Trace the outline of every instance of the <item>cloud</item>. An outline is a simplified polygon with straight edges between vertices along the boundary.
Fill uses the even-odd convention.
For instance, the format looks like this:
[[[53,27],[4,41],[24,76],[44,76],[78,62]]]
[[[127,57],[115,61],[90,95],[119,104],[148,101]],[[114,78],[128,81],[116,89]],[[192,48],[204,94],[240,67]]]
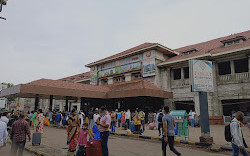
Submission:
[[[154,1],[150,0],[126,1],[98,1],[76,0],[72,1],[56,0],[51,1],[47,0],[39,1],[24,0],[20,1],[9,1],[7,6],[5,6],[1,16],[7,17],[7,21],[0,20],[0,50],[1,62],[0,60],[1,72],[0,81],[6,82],[19,83],[24,83],[41,78],[46,78],[57,79],[87,71],[86,64],[130,48],[139,44],[146,42],[157,42],[173,49],[238,32],[249,30],[250,20],[250,15],[248,12],[248,6],[250,6],[250,1],[246,0],[237,1],[229,0],[212,0],[208,1],[202,0],[188,0],[190,1],[178,0],[174,1],[168,0],[162,0]]]

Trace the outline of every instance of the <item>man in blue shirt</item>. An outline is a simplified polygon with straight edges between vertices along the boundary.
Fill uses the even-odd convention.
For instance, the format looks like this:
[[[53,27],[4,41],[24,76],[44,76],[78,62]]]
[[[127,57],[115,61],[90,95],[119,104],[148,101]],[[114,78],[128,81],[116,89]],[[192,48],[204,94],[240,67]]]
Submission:
[[[181,155],[174,147],[174,140],[175,130],[174,132],[175,123],[174,118],[170,115],[169,111],[169,107],[167,106],[165,106],[164,109],[164,114],[165,114],[162,119],[164,134],[162,138],[162,144],[163,156],[166,156],[166,147],[169,143],[169,146],[170,150],[176,154],[177,156],[181,156]]]
[[[120,111],[118,114],[118,127],[120,127],[121,122],[121,118],[122,114]]]
[[[61,120],[61,112],[58,112],[55,117],[56,125],[57,129],[59,127]]]

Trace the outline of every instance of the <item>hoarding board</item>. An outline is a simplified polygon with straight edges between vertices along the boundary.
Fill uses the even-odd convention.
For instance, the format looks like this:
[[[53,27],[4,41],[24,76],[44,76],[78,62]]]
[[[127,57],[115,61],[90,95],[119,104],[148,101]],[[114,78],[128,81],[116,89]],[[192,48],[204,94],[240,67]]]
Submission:
[[[6,98],[0,98],[0,108],[5,108],[6,102]]]
[[[141,62],[137,62],[135,63],[134,63],[126,65],[121,66],[114,68],[109,69],[101,71],[99,71],[99,78],[111,76],[116,74],[120,74],[129,72],[137,70],[140,70],[141,68]]]
[[[214,92],[213,79],[213,70],[212,63],[211,61],[201,60],[190,60],[189,64],[190,64],[190,82],[192,89],[192,91],[197,92]]]
[[[90,84],[93,85],[97,85],[97,77],[98,73],[97,70],[97,66],[93,66],[92,68],[91,66],[90,73]]]
[[[150,58],[152,59],[143,60],[142,64],[143,70],[142,68],[142,73],[143,77],[154,76],[155,74],[156,67],[155,66],[155,58]]]
[[[117,67],[120,67],[127,64],[132,64],[132,63],[141,61],[143,57],[143,54],[139,54],[137,55],[136,55],[125,58],[115,61],[103,64],[99,66],[98,67],[98,71],[109,69]]]

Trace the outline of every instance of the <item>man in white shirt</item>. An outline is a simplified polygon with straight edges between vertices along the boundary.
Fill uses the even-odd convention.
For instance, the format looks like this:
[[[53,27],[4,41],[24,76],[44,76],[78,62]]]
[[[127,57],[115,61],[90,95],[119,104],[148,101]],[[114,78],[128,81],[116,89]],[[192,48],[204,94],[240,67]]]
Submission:
[[[191,124],[191,126],[194,127],[194,123],[195,115],[197,113],[193,112],[192,111],[191,109],[189,113],[189,117]]]
[[[85,115],[83,111],[80,111],[79,114],[80,124],[80,128],[84,127],[83,126],[84,121],[85,123]]]
[[[7,117],[8,113],[9,112],[4,112],[3,115],[2,115],[0,120],[6,123],[6,126],[8,124],[9,120]]]
[[[240,124],[241,120],[242,122],[244,118],[244,116],[243,112],[237,112],[236,115],[236,117],[232,120],[230,124],[230,128],[232,139],[233,154],[231,155],[235,156],[238,156],[240,151],[243,155],[244,156],[248,156],[248,152],[246,150],[244,146],[243,140],[243,136]]]
[[[8,139],[7,124],[5,122],[1,121],[0,122],[0,149],[5,146],[6,146],[7,140]]]
[[[128,130],[130,127],[131,112],[130,111],[129,108],[125,114],[125,118]]]

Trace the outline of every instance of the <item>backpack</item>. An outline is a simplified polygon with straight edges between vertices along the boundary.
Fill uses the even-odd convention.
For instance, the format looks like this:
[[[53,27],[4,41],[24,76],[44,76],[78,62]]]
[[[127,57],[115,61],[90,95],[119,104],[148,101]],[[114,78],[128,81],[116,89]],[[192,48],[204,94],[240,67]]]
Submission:
[[[225,126],[224,136],[225,134],[225,139],[227,142],[231,142],[232,140],[231,132],[230,128],[230,124],[228,125]]]
[[[158,117],[158,122],[162,123],[160,122],[162,122],[163,114],[164,113],[160,113]]]

